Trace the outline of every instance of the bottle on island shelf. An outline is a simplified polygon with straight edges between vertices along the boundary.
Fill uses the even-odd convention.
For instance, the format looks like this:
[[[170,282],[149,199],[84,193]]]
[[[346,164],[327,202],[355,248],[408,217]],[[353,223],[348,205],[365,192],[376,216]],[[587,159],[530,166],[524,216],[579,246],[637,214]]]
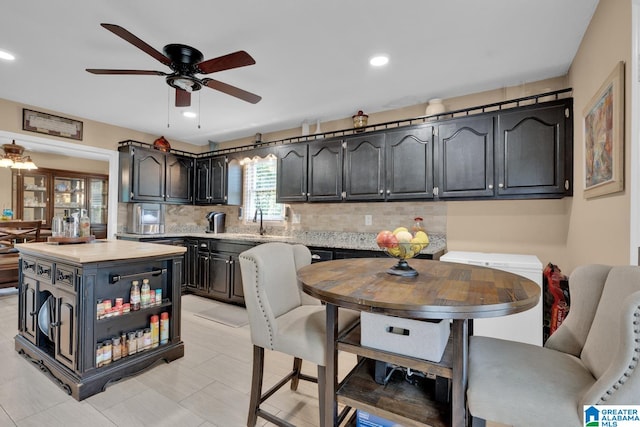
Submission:
[[[141,307],[144,308],[149,307],[150,303],[150,290],[149,279],[144,278],[142,282],[142,285],[140,293],[140,297]]]
[[[136,279],[132,283],[130,295],[130,306],[131,304],[130,310],[132,311],[136,311],[140,310],[141,301],[141,297],[139,283]]]
[[[167,312],[162,312],[160,316],[160,344],[164,345],[168,343],[169,331],[169,313]]]

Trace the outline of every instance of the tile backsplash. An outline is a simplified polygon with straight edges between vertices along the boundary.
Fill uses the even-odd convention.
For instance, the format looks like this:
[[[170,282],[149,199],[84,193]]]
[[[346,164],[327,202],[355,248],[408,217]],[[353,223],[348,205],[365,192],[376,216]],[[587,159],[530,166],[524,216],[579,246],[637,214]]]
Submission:
[[[400,226],[411,226],[415,217],[422,217],[428,233],[446,234],[447,207],[444,202],[375,202],[353,203],[305,203],[288,205],[286,221],[264,222],[268,234],[284,234],[302,231],[327,231],[376,233],[383,229],[393,229]],[[188,232],[201,231],[207,228],[208,223],[205,217],[209,211],[226,212],[226,230],[236,232],[252,231],[258,226],[252,222],[239,219],[240,208],[236,206],[207,206],[175,205],[167,204],[165,232]],[[127,205],[119,202],[118,211],[118,232],[125,232],[127,220]],[[366,215],[371,215],[371,225],[365,225]]]

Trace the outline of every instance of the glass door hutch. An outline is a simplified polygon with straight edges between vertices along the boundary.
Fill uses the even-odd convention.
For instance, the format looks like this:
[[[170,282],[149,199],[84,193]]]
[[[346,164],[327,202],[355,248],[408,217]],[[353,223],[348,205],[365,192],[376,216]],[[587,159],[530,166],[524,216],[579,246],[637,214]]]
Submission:
[[[92,232],[97,238],[106,237],[106,231],[108,200],[108,175],[90,174],[51,169],[40,168],[36,170],[28,171],[13,172],[13,189],[12,193],[14,218],[24,220],[41,220],[45,229],[50,228],[52,219],[55,215],[61,215],[68,209],[70,214],[77,213],[81,214],[85,209],[90,219]]]

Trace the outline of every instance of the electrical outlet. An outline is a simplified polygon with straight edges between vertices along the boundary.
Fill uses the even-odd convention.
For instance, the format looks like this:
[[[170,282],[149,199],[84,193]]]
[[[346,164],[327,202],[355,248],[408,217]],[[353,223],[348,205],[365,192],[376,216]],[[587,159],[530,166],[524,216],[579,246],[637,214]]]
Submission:
[[[295,224],[299,224],[300,222],[300,214],[296,214],[294,213],[292,217],[292,223]]]
[[[365,215],[365,225],[372,225],[372,215]]]

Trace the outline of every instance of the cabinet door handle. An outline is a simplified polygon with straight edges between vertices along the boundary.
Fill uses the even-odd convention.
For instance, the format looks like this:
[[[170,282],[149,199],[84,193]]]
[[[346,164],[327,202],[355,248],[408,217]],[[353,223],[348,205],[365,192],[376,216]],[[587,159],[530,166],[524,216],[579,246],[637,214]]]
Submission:
[[[487,187],[490,189],[493,189],[493,184],[491,184]]]
[[[384,190],[380,189],[379,192],[379,194],[384,194]]]
[[[391,193],[390,190],[388,190],[385,192],[389,195]]]
[[[505,187],[504,186],[503,183],[499,183],[498,187],[501,188]]]

